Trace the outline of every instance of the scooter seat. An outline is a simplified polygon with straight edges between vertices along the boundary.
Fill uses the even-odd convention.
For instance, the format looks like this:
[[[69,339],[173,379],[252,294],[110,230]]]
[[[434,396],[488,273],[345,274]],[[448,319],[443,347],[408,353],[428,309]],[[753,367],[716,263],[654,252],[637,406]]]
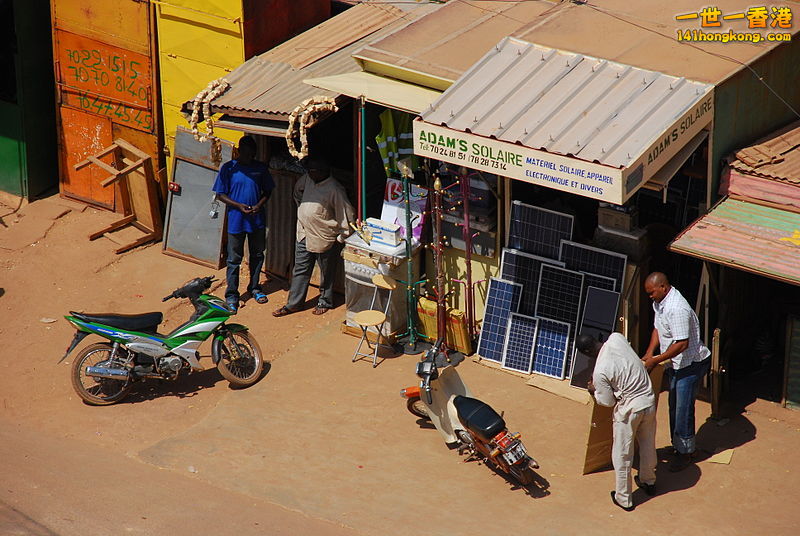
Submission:
[[[154,312],[138,314],[111,314],[107,313],[89,314],[79,313],[71,311],[70,313],[77,318],[86,322],[95,323],[130,331],[149,332],[147,333],[155,332],[158,326],[163,321],[163,314],[160,312]]]
[[[477,399],[459,395],[454,398],[454,403],[459,419],[464,426],[477,435],[485,442],[491,441],[495,436],[506,428],[506,424],[502,417],[489,405]]]

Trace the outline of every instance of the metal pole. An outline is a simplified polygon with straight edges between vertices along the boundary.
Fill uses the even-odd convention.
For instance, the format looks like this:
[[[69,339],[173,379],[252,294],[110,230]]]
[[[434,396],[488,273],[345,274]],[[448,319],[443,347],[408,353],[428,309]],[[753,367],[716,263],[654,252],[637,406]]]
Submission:
[[[433,249],[435,253],[436,286],[437,310],[437,342],[442,341],[441,349],[446,347],[446,328],[447,324],[446,311],[446,300],[444,280],[443,249],[441,228],[442,214],[442,187],[440,177],[436,174],[433,186],[433,208],[432,212],[434,228],[434,240]]]
[[[367,217],[366,200],[367,193],[366,186],[366,135],[365,126],[366,122],[365,117],[365,106],[366,100],[363,94],[360,98],[360,142],[361,150],[360,161],[361,181],[361,222],[366,221]]]
[[[473,239],[470,226],[470,199],[471,191],[469,174],[465,172],[460,174],[459,180],[461,192],[464,222],[462,228],[462,235],[465,245],[466,281],[465,289],[466,321],[470,337],[474,338],[475,334],[474,309],[474,290],[473,286],[471,260]]]

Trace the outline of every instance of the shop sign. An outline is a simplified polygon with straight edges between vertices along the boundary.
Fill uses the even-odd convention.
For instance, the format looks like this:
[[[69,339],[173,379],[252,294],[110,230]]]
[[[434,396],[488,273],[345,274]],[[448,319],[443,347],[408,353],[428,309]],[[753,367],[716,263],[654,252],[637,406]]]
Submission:
[[[713,89],[710,90],[691,108],[681,115],[675,122],[653,141],[650,145],[625,171],[625,201],[632,195],[648,180],[672,158],[693,138],[712,121],[714,108]]]
[[[623,173],[620,169],[483,137],[416,120],[414,124],[415,154],[539,185],[616,204],[623,204]]]

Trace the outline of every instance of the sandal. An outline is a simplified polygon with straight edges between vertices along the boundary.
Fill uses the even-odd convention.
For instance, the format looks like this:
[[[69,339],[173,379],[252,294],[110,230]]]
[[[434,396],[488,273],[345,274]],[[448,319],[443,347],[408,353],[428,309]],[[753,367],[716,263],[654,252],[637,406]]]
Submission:
[[[330,308],[318,306],[312,311],[312,314],[317,315],[321,315],[327,312]]]
[[[257,290],[252,293],[253,298],[257,303],[262,304],[266,304],[269,300],[268,301],[268,296],[261,291]]]
[[[273,311],[272,315],[275,317],[280,317],[288,315],[295,312],[295,311],[292,310],[287,308],[286,306],[282,306],[282,307],[274,311]]]

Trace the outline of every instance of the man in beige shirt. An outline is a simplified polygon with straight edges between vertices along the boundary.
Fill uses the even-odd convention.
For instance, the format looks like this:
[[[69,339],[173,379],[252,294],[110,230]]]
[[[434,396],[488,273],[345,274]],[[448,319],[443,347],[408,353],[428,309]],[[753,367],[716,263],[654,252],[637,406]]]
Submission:
[[[354,221],[354,212],[343,186],[332,177],[329,165],[324,160],[317,158],[310,158],[306,164],[307,173],[297,181],[294,191],[294,200],[298,204],[295,258],[294,269],[287,304],[274,312],[273,316],[284,316],[300,309],[305,301],[309,283],[314,267],[315,262],[319,264],[321,276],[320,295],[313,314],[318,315],[323,314],[333,307],[333,285],[339,250],[338,244],[349,234],[350,222]]]
[[[576,339],[576,349],[595,360],[593,374],[588,389],[599,405],[613,407],[613,432],[612,459],[616,480],[615,491],[611,492],[612,503],[629,512],[634,509],[631,491],[631,468],[634,455],[634,440],[639,445],[639,472],[636,484],[649,495],[655,495],[655,471],[657,460],[655,444],[656,424],[655,394],[647,370],[622,334],[613,332],[604,344],[591,336],[581,335]]]

